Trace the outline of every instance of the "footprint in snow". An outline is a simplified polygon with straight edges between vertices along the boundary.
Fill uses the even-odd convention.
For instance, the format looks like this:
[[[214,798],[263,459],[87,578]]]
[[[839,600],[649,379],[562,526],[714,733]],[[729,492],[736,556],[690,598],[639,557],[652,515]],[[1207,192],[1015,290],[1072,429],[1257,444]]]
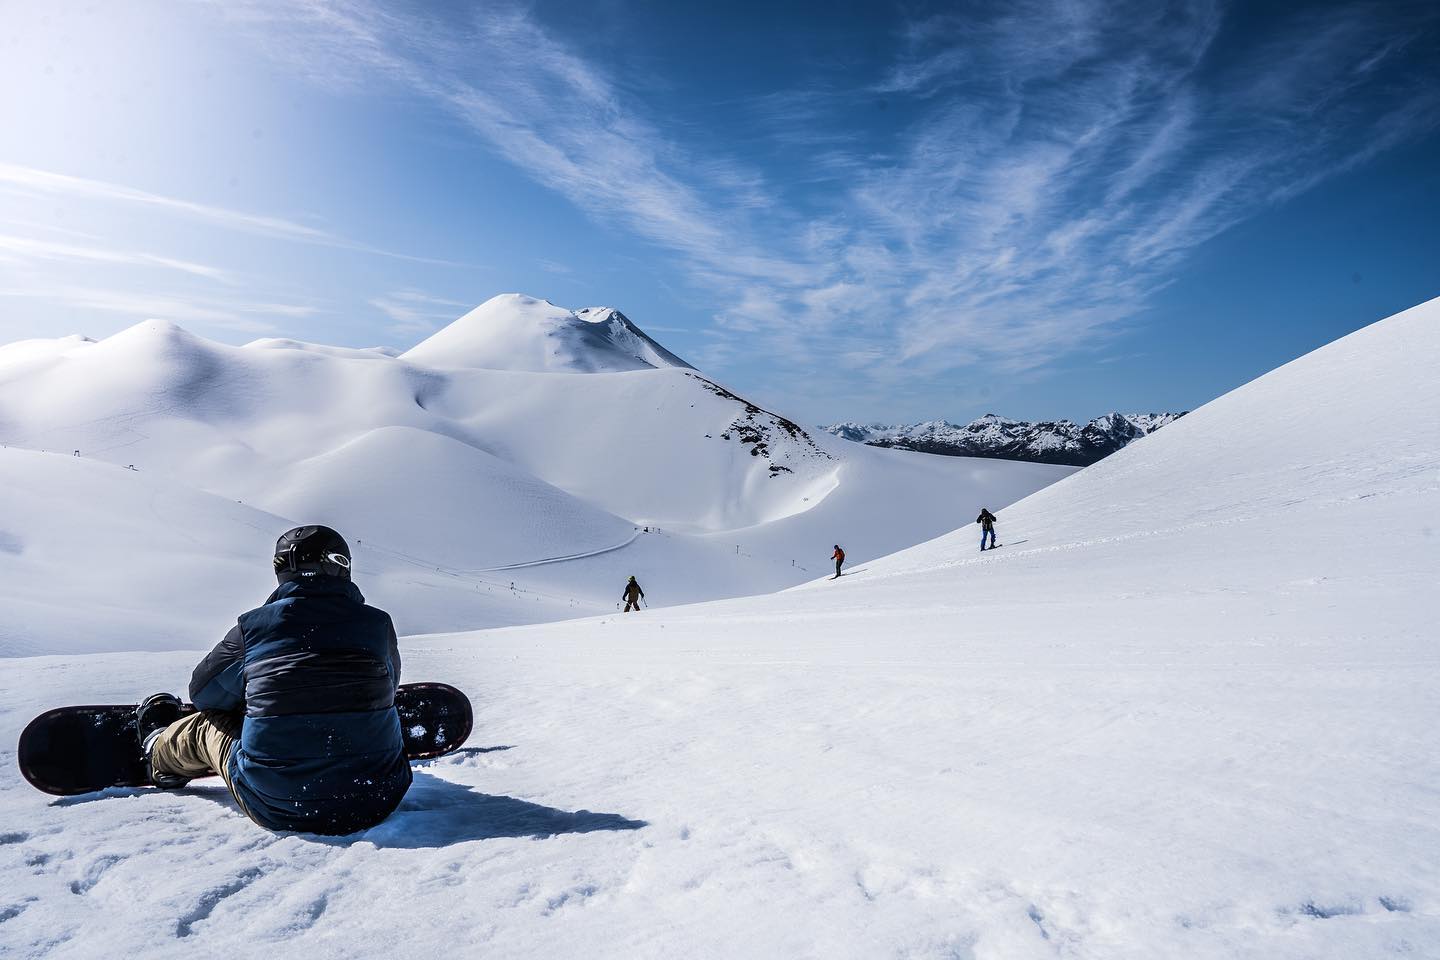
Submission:
[[[1285,914],[1297,914],[1307,918],[1323,920],[1347,916],[1357,916],[1377,912],[1372,909],[1367,909],[1367,904],[1360,900],[1351,900],[1346,902],[1336,903],[1326,903],[1314,901],[1307,901],[1293,909],[1281,910]],[[1403,898],[1386,896],[1378,896],[1375,901],[1382,910],[1389,913],[1405,913],[1411,910],[1411,904]]]
[[[114,854],[98,858],[87,867],[82,877],[69,883],[71,894],[83,896],[96,886],[107,871],[122,859]]]
[[[208,918],[223,901],[243,890],[261,876],[262,872],[259,868],[251,868],[244,871],[231,881],[206,891],[200,898],[195,907],[177,921],[175,936],[180,939],[192,935],[194,925]]]

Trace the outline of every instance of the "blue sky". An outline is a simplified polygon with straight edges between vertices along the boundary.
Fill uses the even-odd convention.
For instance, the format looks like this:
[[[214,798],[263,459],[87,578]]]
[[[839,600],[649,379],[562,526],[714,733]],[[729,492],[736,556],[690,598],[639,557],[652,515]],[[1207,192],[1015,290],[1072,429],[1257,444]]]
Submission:
[[[1233,4],[1042,0],[980,4],[552,3],[204,2],[0,3],[0,341],[81,332],[98,338],[152,316],[237,344],[262,335],[405,348],[494,294],[518,290],[568,306],[615,305],[676,352],[751,397],[812,422],[1013,416],[1086,418],[1111,410],[1188,409],[1342,334],[1440,293],[1440,10],[1433,3]]]

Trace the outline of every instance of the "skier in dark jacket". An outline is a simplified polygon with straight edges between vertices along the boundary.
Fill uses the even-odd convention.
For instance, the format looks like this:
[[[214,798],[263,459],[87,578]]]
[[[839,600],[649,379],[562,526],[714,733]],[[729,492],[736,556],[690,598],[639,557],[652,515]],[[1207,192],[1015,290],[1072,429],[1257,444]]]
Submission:
[[[986,541],[988,536],[990,548],[996,547],[994,524],[997,518],[987,508],[983,507],[975,522],[980,524],[982,529],[981,548],[982,553],[986,548]]]
[[[841,574],[841,569],[845,559],[845,551],[836,543],[831,559],[835,561],[835,573],[834,578],[838,578]]]
[[[280,585],[261,607],[246,613],[194,671],[188,693],[199,711],[172,722],[179,703],[167,693],[147,699],[137,714],[146,758],[156,785],[174,789],[197,777],[220,774],[244,813],[266,828],[338,835],[365,829],[381,822],[399,805],[412,780],[394,697],[402,669],[396,634],[389,614],[368,605],[350,579],[350,550],[340,534],[325,526],[304,526],[287,531],[275,545],[274,568]]]
[[[640,601],[645,595],[634,575],[631,575],[622,593],[622,598],[625,602],[624,612],[629,613],[632,609],[638,612],[640,608]]]

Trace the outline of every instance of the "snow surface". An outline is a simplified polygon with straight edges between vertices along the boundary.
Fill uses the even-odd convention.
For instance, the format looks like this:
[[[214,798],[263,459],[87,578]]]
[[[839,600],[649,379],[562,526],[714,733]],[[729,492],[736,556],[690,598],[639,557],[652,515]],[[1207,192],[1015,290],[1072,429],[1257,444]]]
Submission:
[[[615,370],[618,345],[644,335],[611,309],[570,312],[530,297],[497,297],[403,356],[273,339],[235,347],[204,340],[172,324],[148,321],[97,343],[76,337],[0,346],[0,452],[49,453],[55,462],[0,456],[0,506],[10,541],[54,550],[53,529],[74,530],[78,552],[55,573],[21,549],[0,549],[0,601],[29,612],[0,626],[0,656],[31,652],[194,648],[267,593],[269,545],[282,530],[305,521],[332,524],[349,538],[369,597],[416,633],[553,620],[612,610],[628,574],[638,576],[655,606],[774,591],[814,577],[839,539],[856,559],[879,556],[950,530],[981,503],[1006,504],[1070,473],[1069,469],[900,455],[811,436],[680,363]],[[613,333],[597,342],[565,341],[575,368],[559,372],[472,366],[503,342],[524,358],[555,342],[557,326]],[[204,572],[206,555],[251,557],[249,567],[188,578],[184,598],[175,600],[169,554],[179,543]],[[418,362],[441,343],[445,370]],[[232,516],[236,505],[252,508],[242,537]],[[125,610],[108,628],[94,610]],[[184,515],[165,509],[173,497],[189,505]],[[147,497],[141,510],[111,507]]]
[[[1440,300],[1379,323],[1286,366],[998,514],[1002,549],[980,556],[973,525],[883,559],[861,559],[848,577],[763,596],[537,626],[404,639],[406,680],[443,679],[468,690],[477,709],[476,733],[462,752],[421,766],[403,808],[383,825],[346,839],[268,833],[246,821],[215,781],[170,794],[128,789],[61,801],[35,793],[0,759],[0,955],[22,957],[278,955],[317,957],[452,955],[603,957],[1270,958],[1440,957],[1440,660],[1435,647],[1433,584],[1440,561]],[[183,687],[196,652],[14,658],[0,676],[0,744],[11,745],[28,718],[56,702],[132,700],[158,686]]]

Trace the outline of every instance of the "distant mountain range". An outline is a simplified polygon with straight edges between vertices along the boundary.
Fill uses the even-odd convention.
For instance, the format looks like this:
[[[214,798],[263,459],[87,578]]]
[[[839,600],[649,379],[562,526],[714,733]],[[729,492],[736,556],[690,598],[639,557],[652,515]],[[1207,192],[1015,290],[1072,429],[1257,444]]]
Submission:
[[[1087,466],[1185,415],[1181,413],[1110,414],[1093,419],[1082,427],[1069,420],[1034,422],[1015,420],[988,414],[964,425],[938,420],[908,425],[858,424],[850,421],[820,428],[841,438],[870,445],[951,456],[982,457],[1076,466]]]

